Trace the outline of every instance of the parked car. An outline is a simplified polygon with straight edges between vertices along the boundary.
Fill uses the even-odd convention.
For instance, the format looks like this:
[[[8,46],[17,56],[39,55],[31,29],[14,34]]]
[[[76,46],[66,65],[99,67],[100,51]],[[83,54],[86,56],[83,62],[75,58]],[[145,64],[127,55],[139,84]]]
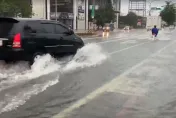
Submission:
[[[130,26],[126,26],[125,25],[124,30],[131,30],[131,27]]]
[[[34,60],[38,55],[42,55],[48,53],[55,57],[56,55],[56,57],[62,54],[75,54],[79,48],[83,47],[84,43],[80,37],[74,34],[74,32],[63,24],[59,22],[47,20],[24,18],[10,18],[0,17],[0,60],[5,60],[6,62],[13,61],[18,61],[20,60],[29,61],[31,65],[34,61]]]

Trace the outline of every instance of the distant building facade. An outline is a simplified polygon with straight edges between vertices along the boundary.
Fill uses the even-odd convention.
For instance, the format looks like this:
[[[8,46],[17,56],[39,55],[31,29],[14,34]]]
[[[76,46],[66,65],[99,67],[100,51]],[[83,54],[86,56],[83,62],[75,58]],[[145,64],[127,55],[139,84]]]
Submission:
[[[146,16],[146,5],[147,1],[145,0],[129,0],[129,7],[128,12],[132,12],[136,13],[136,15],[144,17]]]
[[[88,0],[57,0],[57,3],[56,0],[32,0],[33,10],[33,14],[34,12],[33,18],[47,19],[56,20],[62,22],[67,25],[70,26],[72,26],[73,29],[80,29],[84,30],[88,29]],[[56,12],[56,8],[57,6],[57,10]]]
[[[88,23],[88,10],[92,0],[53,0],[31,0],[31,1],[33,8],[33,14],[34,12],[33,18],[47,19],[56,20],[62,22],[67,25],[72,27],[75,31],[76,29],[81,30],[86,30],[89,28]],[[120,1],[122,0],[111,0],[111,1],[113,4],[114,10],[117,11],[117,20],[116,25],[118,28],[118,20],[120,9]],[[95,0],[97,5],[98,4],[101,5],[105,5],[107,0]]]

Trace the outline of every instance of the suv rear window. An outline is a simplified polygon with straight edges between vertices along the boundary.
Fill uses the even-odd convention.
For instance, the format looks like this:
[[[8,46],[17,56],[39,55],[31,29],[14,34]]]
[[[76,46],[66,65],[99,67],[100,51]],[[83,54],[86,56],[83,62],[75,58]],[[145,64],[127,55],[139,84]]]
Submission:
[[[27,23],[26,21],[25,27],[26,25],[29,29],[27,30],[34,31],[37,33],[40,32],[40,22],[38,21],[28,21]]]
[[[46,23],[42,23],[39,21],[28,21],[25,26],[27,26],[30,30],[31,31],[38,33],[53,33],[55,29],[55,28],[54,24]]]
[[[11,32],[14,25],[15,23],[16,25],[16,22],[10,21],[4,21],[0,20],[0,37],[2,38],[7,37],[10,32]]]

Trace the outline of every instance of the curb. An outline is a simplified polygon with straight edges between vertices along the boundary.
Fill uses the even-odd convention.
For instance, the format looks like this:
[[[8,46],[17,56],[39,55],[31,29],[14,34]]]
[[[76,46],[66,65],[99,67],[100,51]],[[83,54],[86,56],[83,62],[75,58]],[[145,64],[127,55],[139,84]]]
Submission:
[[[99,33],[103,31],[91,32],[92,31],[88,32],[90,31],[86,32],[74,33],[77,34],[79,36],[102,36],[102,33]],[[120,31],[110,32],[110,34],[119,33],[121,31],[119,30]]]
[[[82,36],[92,36],[98,34],[94,32],[85,32],[83,33],[76,33],[77,35]]]

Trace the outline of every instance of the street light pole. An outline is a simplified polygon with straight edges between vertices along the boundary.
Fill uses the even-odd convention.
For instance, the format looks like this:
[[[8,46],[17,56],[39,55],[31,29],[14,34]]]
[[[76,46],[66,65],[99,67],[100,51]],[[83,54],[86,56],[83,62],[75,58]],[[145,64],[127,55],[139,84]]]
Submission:
[[[149,16],[151,16],[151,6],[152,2],[159,1],[161,0],[150,0],[149,3]]]
[[[151,16],[151,7],[152,1],[150,1],[149,4],[149,16]]]
[[[45,19],[48,19],[48,0],[45,0]]]
[[[57,12],[58,12],[57,7],[58,3],[57,5],[57,0],[55,0],[55,19],[57,22],[57,15],[58,17]]]

